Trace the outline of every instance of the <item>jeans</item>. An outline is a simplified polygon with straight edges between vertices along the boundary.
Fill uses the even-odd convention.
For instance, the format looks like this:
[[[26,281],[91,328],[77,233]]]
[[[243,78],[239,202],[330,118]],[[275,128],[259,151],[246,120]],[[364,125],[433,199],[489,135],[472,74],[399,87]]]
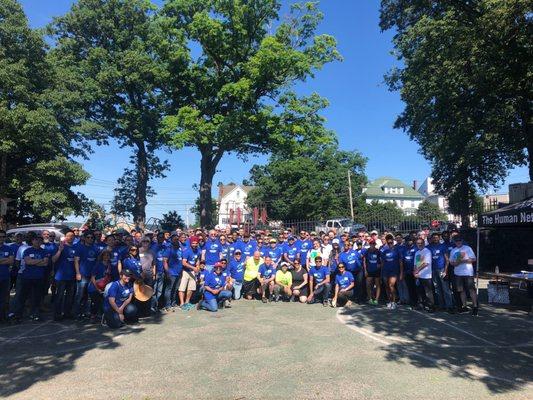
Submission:
[[[314,299],[316,300],[316,298],[321,296],[322,297],[322,301],[325,302],[328,300],[330,291],[331,290],[331,286],[329,283],[325,283],[317,288],[315,287],[313,294]]]
[[[11,284],[10,279],[8,276],[7,278],[0,280],[0,321],[1,321],[5,320],[6,316],[7,307],[8,303]]]
[[[242,282],[233,281],[233,297],[236,301],[237,300],[241,298],[241,291],[243,284]]]
[[[201,303],[201,308],[211,312],[214,312],[218,311],[218,304],[226,300],[227,300],[231,299],[232,295],[231,291],[227,290],[223,290],[216,296],[218,297],[208,300],[203,300]]]
[[[413,307],[417,305],[418,303],[418,295],[417,291],[416,280],[412,273],[406,273],[404,276],[404,281],[407,287],[408,292],[409,304]]]
[[[163,292],[164,280],[164,273],[158,273],[156,276],[155,280],[153,281],[153,285],[154,293],[151,299],[151,307],[152,311],[157,311],[159,303],[161,297]]]
[[[453,308],[453,302],[451,290],[449,285],[449,281],[444,279],[440,274],[441,270],[433,269],[432,272],[432,279],[435,290],[437,297],[437,302],[440,307],[444,307],[448,309]]]
[[[87,288],[90,282],[90,278],[82,277],[82,279],[76,282],[76,291],[74,303],[73,315],[78,316],[82,314],[86,316],[89,312],[89,304],[87,292]]]
[[[397,282],[397,286],[400,303],[404,304],[408,304],[409,302],[409,293],[408,288],[405,277],[404,278],[403,280],[398,280]]]
[[[24,309],[25,304],[27,299],[31,293],[31,314],[38,316],[42,297],[43,279],[24,279],[19,276],[18,279],[20,281],[20,285],[17,282],[17,288],[18,290],[20,286],[20,295],[17,299],[16,303],[16,307],[15,314],[18,318],[22,317]]]
[[[76,286],[76,281],[56,281],[56,295],[54,301],[54,318],[59,318],[63,316],[70,317],[72,316],[72,306],[73,304]]]
[[[130,303],[125,307],[124,312],[124,322],[121,321],[118,313],[111,309],[104,312],[105,320],[106,324],[112,329],[116,329],[121,327],[126,322],[137,322],[138,320],[137,315],[138,311],[136,306]]]
[[[172,307],[176,306],[176,302],[177,292],[179,284],[179,276],[168,276],[167,281],[165,292],[165,307]]]
[[[365,300],[366,296],[366,280],[364,276],[364,270],[362,269],[357,270],[359,271],[353,272],[353,273],[355,281],[353,295],[356,301],[362,302]]]
[[[101,314],[102,312],[103,298],[103,294],[97,291],[93,291],[90,295],[91,302],[90,309],[91,316],[96,316]]]
[[[426,299],[426,306],[430,308],[434,308],[434,303],[435,305],[434,299],[432,283],[432,279],[425,279],[419,278],[419,280],[420,284],[424,291]]]

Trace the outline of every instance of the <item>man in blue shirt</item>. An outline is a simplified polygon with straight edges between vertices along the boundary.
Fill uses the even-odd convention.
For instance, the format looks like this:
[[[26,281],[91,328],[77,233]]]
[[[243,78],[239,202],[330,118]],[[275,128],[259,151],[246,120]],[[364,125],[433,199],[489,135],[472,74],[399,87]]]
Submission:
[[[233,298],[237,300],[241,298],[241,293],[244,277],[245,265],[244,261],[242,257],[242,253],[240,249],[236,249],[233,254],[233,256],[230,260],[229,267],[231,277],[233,281]]]
[[[166,278],[165,301],[166,299],[165,311],[169,311],[177,306],[176,300],[179,281],[182,271],[182,252],[178,235],[174,233],[171,237],[171,246],[166,250],[164,258],[164,267]]]
[[[268,254],[272,260],[273,263],[275,268],[277,268],[282,258],[283,252],[283,251],[280,244],[279,246],[276,240],[277,239],[271,238],[269,244],[270,244],[268,252]]]
[[[201,259],[205,261],[206,265],[206,269],[210,272],[212,271],[215,264],[220,260],[221,252],[221,247],[220,243],[217,238],[216,230],[211,230],[209,233],[209,237],[206,242],[202,250],[202,257]]]
[[[344,305],[348,306],[352,305],[350,299],[352,296],[352,292],[355,285],[354,278],[351,272],[347,271],[343,263],[338,264],[338,272],[335,277],[335,291],[334,296],[332,302],[332,307],[343,307]]]
[[[260,285],[260,289],[263,303],[267,303],[267,290],[269,295],[268,298],[269,302],[273,300],[273,293],[275,281],[276,268],[271,257],[267,255],[264,260],[264,262],[259,268],[259,273],[258,278]]]
[[[447,246],[441,242],[439,233],[436,232],[431,235],[431,241],[427,248],[431,251],[432,257],[432,279],[436,294],[438,306],[446,309],[449,313],[454,313],[452,295],[447,276],[448,273],[449,259]]]
[[[299,255],[299,248],[295,240],[294,235],[293,237],[292,235],[288,237],[287,243],[284,244],[283,249],[283,257],[284,261],[288,263],[292,266],[294,262],[294,261]]]
[[[65,235],[64,241],[61,242],[56,253],[52,256],[52,260],[55,264],[56,295],[54,299],[54,320],[59,321],[65,318],[69,319],[72,318],[73,304],[77,280],[81,280],[81,275],[75,270],[74,261],[77,247],[74,244],[75,235],[73,231],[68,231]]]
[[[87,292],[87,288],[90,282],[92,272],[94,268],[98,254],[97,248],[94,244],[94,237],[93,233],[89,231],[85,231],[83,235],[83,240],[78,244],[74,261],[77,279],[76,288],[76,293],[74,303],[74,316],[78,318],[89,316],[89,304]],[[82,302],[84,303],[82,308]]]
[[[232,294],[226,285],[226,281],[222,275],[222,270],[223,268],[221,263],[215,263],[214,267],[214,271],[206,274],[204,286],[204,300],[198,303],[198,309],[204,309],[208,311],[215,312],[224,307],[224,301],[231,299]]]
[[[330,302],[329,296],[331,288],[329,271],[328,268],[322,265],[322,257],[318,256],[315,259],[315,264],[309,271],[309,290],[310,294],[307,301],[310,304],[316,303],[318,300],[318,298],[322,298],[322,302],[324,307],[331,305],[331,300]]]
[[[242,251],[243,258],[245,262],[249,257],[253,257],[253,253],[257,250],[259,250],[257,246],[257,242],[255,240],[251,240],[250,238],[250,234],[249,233],[245,233],[242,240],[239,239],[236,243],[237,247]]]
[[[363,289],[364,272],[362,266],[362,261],[361,254],[358,250],[354,250],[348,240],[345,244],[344,249],[339,256],[339,263],[343,263],[347,271],[353,275],[356,280],[356,284],[354,288],[355,296],[358,302],[363,301],[364,297],[364,287]]]
[[[201,256],[201,252],[199,248],[199,242],[197,236],[190,237],[190,246],[183,253],[182,265],[183,267],[182,277],[180,281],[178,292],[179,296],[180,306],[182,310],[186,311],[194,307],[191,303],[191,299],[194,291],[197,289],[196,280],[196,275],[199,270],[199,263]]]
[[[301,266],[305,268],[307,267],[307,256],[310,249],[312,249],[312,242],[309,238],[309,236],[306,231],[301,231],[300,234],[300,239],[297,244],[300,252],[299,254]]]
[[[5,244],[6,236],[6,231],[0,229],[0,323],[6,321],[6,309],[10,288],[10,269],[13,265],[15,256],[14,247]]]
[[[164,259],[168,247],[165,241],[164,234],[162,231],[157,234],[157,242],[152,244],[150,248],[154,255],[154,260],[156,272],[156,276],[154,280],[154,293],[151,300],[151,312],[158,312],[158,305],[161,297],[163,293],[163,288],[165,280]]]
[[[31,313],[30,317],[35,321],[41,321],[39,311],[42,295],[43,280],[46,268],[49,262],[46,252],[41,248],[42,244],[42,238],[38,236],[34,236],[31,242],[32,246],[25,249],[22,255],[25,263],[24,268],[21,273],[20,297],[16,303],[15,316],[15,321],[19,322],[21,320],[24,308],[27,299],[31,294]]]

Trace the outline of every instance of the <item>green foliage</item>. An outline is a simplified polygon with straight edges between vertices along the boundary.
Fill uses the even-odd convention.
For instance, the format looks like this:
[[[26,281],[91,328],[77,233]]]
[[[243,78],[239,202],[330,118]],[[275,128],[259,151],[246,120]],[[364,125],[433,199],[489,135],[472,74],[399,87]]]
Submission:
[[[159,222],[161,229],[167,231],[173,231],[177,229],[177,228],[181,229],[185,229],[185,223],[182,218],[177,211],[169,211],[169,213],[163,214],[162,218]]]
[[[167,33],[172,37],[180,38],[185,37],[189,46],[186,70],[170,75],[163,90],[169,94],[172,107],[170,115],[164,119],[163,132],[171,137],[175,147],[191,146],[198,148],[201,153],[200,209],[201,225],[211,224],[211,189],[216,167],[225,153],[233,152],[244,159],[251,153],[291,153],[305,147],[310,143],[325,144],[333,141],[333,134],[323,128],[324,119],[318,114],[328,103],[317,94],[299,98],[290,90],[294,83],[309,78],[326,63],[340,59],[334,37],[324,34],[315,36],[315,30],[322,17],[314,2],[294,5],[289,16],[279,23],[280,2],[273,0],[167,0],[161,16]],[[278,26],[271,34],[273,24]]]
[[[397,230],[401,222],[405,219],[405,215],[395,202],[390,202],[380,203],[374,199],[370,204],[364,203],[360,204],[356,209],[355,221],[364,224],[369,229],[376,229],[381,232],[386,229],[391,230]]]
[[[351,172],[353,193],[360,193],[362,186],[367,182],[363,171],[367,160],[358,152],[341,151],[334,145],[316,147],[292,156],[278,155],[273,155],[265,166],[254,166],[251,170],[249,184],[256,186],[248,193],[247,202],[249,207],[259,207],[266,205],[270,219],[277,220],[319,220],[333,217],[350,215],[347,173]]]
[[[438,192],[451,198],[452,210],[465,217],[471,212],[477,192],[501,184],[511,167],[529,164],[530,179],[533,179],[533,139],[531,98],[533,91],[533,48],[530,41],[533,35],[532,2],[526,0],[427,1],[381,0],[381,29],[395,29],[394,43],[396,55],[403,67],[392,70],[387,79],[390,89],[399,91],[406,106],[394,125],[404,130],[421,146],[420,152],[431,162],[433,181]]]
[[[419,206],[416,212],[416,216],[427,221],[437,220],[438,221],[447,221],[447,215],[441,211],[438,205],[430,202],[425,199]]]
[[[89,176],[79,163],[73,161],[71,157],[84,155],[83,137],[73,131],[66,108],[61,106],[61,76],[47,56],[45,43],[39,32],[31,29],[20,5],[14,0],[0,0],[0,197],[10,199],[6,221],[12,223],[48,221],[53,218],[59,220],[72,213],[80,214],[87,200],[84,196],[73,191],[71,187],[84,184]]]
[[[130,147],[134,150],[130,161],[134,168],[125,170],[125,177],[136,181],[125,186],[122,177],[118,183],[119,188],[128,198],[120,198],[125,213],[132,214],[137,224],[144,224],[147,196],[151,193],[147,183],[152,178],[163,177],[168,165],[155,155],[155,151],[164,147],[167,140],[159,131],[161,117],[164,107],[164,99],[160,89],[161,83],[168,79],[170,72],[165,62],[173,63],[171,68],[176,68],[183,43],[176,37],[170,42],[156,18],[156,8],[151,2],[144,0],[79,0],[66,15],[55,19],[49,30],[57,45],[51,53],[51,57],[63,74],[71,92],[79,94],[79,101],[74,105],[83,111],[83,126],[100,144],[115,140],[122,147]],[[163,63],[160,55],[169,55]]]
[[[200,221],[201,209],[200,202],[200,198],[197,198],[193,207],[191,207],[189,211],[195,216],[195,222],[194,226],[196,227],[200,227]],[[212,219],[213,223],[209,225],[205,226],[208,227],[212,227],[216,225],[218,221],[217,201],[214,199],[212,199],[211,202],[212,215]]]

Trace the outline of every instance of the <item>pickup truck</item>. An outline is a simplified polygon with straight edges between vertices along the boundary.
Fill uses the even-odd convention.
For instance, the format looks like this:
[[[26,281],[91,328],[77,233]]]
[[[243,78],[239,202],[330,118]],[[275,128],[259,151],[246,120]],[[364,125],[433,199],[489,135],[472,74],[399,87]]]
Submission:
[[[352,234],[362,229],[367,229],[364,225],[356,223],[349,219],[345,218],[340,218],[336,219],[332,219],[328,220],[322,225],[318,225],[314,228],[317,233],[322,232],[326,233],[332,229],[333,229],[339,234],[345,233]]]

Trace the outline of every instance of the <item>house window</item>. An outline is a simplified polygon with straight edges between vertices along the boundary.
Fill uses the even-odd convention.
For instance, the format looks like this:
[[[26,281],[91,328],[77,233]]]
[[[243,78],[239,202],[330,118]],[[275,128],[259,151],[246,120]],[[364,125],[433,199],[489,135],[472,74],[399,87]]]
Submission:
[[[237,198],[241,197],[240,196],[240,191],[237,190],[236,195]]]
[[[399,191],[400,194],[404,194],[404,188],[400,188]]]

